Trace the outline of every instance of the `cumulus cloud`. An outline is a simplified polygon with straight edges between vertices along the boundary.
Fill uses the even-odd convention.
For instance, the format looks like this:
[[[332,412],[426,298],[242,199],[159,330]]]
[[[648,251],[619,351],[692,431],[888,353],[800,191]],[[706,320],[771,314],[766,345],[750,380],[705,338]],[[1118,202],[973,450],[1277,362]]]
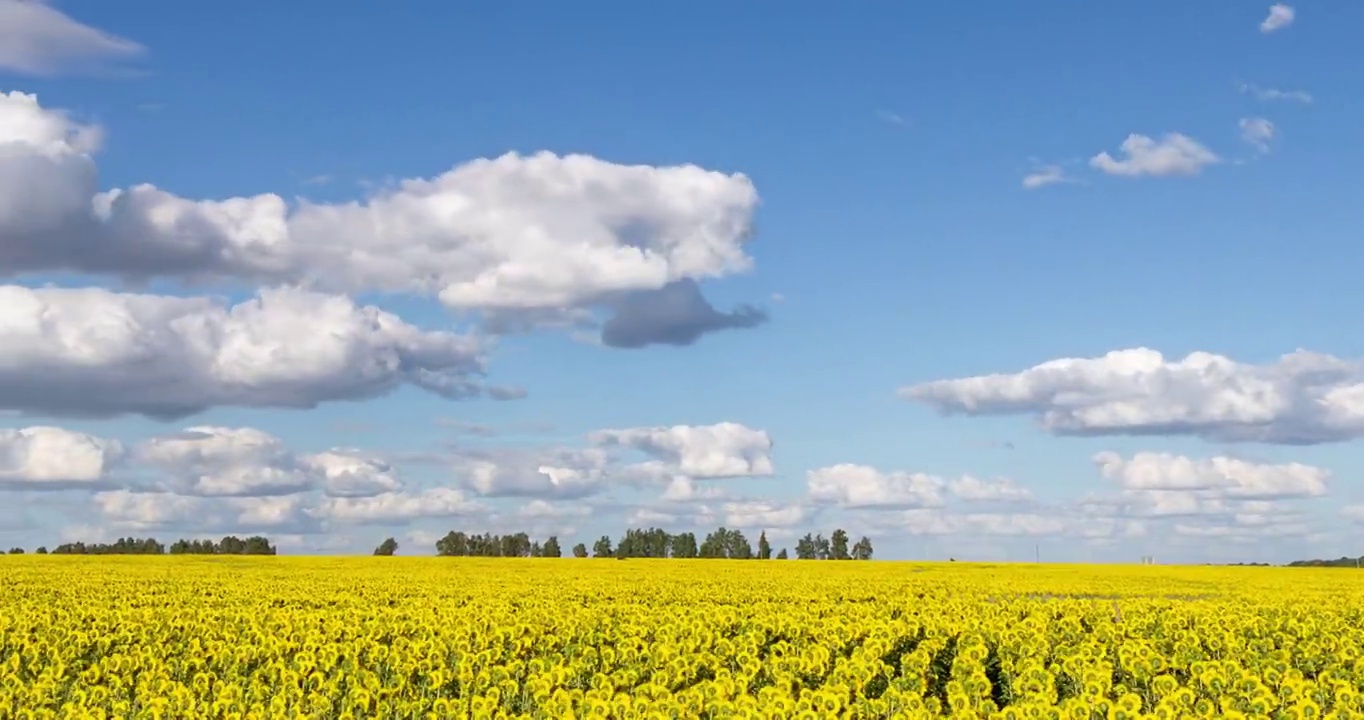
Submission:
[[[771,458],[772,441],[767,432],[731,422],[724,422],[707,426],[666,426],[600,430],[588,436],[593,444],[604,447],[625,446],[642,452],[674,467],[676,472],[694,478],[717,478],[772,475],[774,470]]]
[[[318,519],[351,524],[369,524],[390,525],[405,524],[416,519],[461,517],[487,512],[487,507],[471,500],[457,489],[439,487],[413,492],[390,492],[367,497],[338,497],[328,498],[305,511],[308,516]]]
[[[1122,489],[1138,491],[1198,491],[1217,497],[1252,499],[1305,498],[1325,495],[1331,474],[1327,469],[1297,463],[1275,464],[1261,464],[1224,456],[1199,459],[1163,453],[1140,452],[1127,459],[1113,452],[1101,452],[1093,458],[1105,478],[1116,481]]]
[[[226,496],[254,496],[287,495],[306,491],[313,486],[314,478],[279,439],[255,428],[190,427],[181,433],[150,439],[137,449],[138,460],[165,473],[170,488],[183,495]]]
[[[303,457],[299,460],[308,469],[319,476],[326,493],[334,497],[365,497],[399,491],[403,485],[395,468],[385,461],[359,450],[342,448]]]
[[[123,447],[119,442],[56,427],[37,426],[19,429],[0,429],[0,489],[40,490],[45,489],[67,489],[75,487],[96,487],[106,482],[110,472],[123,456]]]
[[[815,502],[836,504],[849,508],[924,507],[940,506],[945,502],[942,493],[944,483],[941,478],[920,473],[893,472],[887,473],[872,467],[852,464],[841,464],[813,470],[807,473],[807,486],[810,499]]]
[[[944,506],[948,497],[969,502],[1020,502],[1032,499],[1031,492],[1007,478],[985,480],[968,475],[948,480],[935,475],[899,471],[887,472],[868,466],[852,464],[840,464],[811,470],[807,474],[807,488],[810,499],[816,503],[835,504],[845,508],[934,508]]]
[[[46,0],[0,0],[0,69],[21,74],[41,76],[95,71],[112,62],[140,57],[144,50],[139,44],[80,23],[55,8]]]
[[[1242,140],[1264,154],[1269,152],[1269,143],[1276,135],[1276,127],[1272,122],[1264,118],[1252,117],[1250,118],[1241,118],[1238,123]]]
[[[225,530],[237,532],[264,531],[274,529],[296,530],[306,523],[303,496],[242,497],[220,498],[187,496],[168,492],[144,492],[124,490],[95,493],[93,500],[104,518],[117,527],[145,531],[174,528],[192,528],[198,532]]]
[[[781,504],[774,501],[755,501],[727,502],[721,506],[725,525],[742,529],[764,530],[778,528],[789,528],[803,523],[808,517],[807,509],[798,504]]]
[[[685,503],[720,500],[725,499],[728,495],[724,488],[718,486],[701,484],[684,475],[679,475],[672,478],[666,486],[660,498],[663,502],[676,503]]]
[[[278,438],[257,429],[196,426],[174,434],[149,439],[138,446],[134,455],[137,462],[160,473],[165,479],[161,489],[188,496],[257,497],[303,493],[318,488],[335,497],[365,497],[398,490],[402,487],[394,469],[382,460],[357,450],[337,449],[312,455],[297,455]]]
[[[1295,9],[1285,4],[1278,3],[1271,6],[1268,14],[1259,26],[1262,33],[1269,34],[1285,28],[1292,24],[1295,19]]]
[[[1139,134],[1130,134],[1120,146],[1122,158],[1118,160],[1106,152],[1101,152],[1090,159],[1091,166],[1109,175],[1136,177],[1190,176],[1199,174],[1205,166],[1222,161],[1217,155],[1195,140],[1179,133],[1169,133],[1159,139]]]
[[[753,265],[745,250],[759,196],[748,178],[687,165],[668,167],[616,164],[585,155],[515,154],[466,162],[435,178],[405,180],[359,202],[328,204],[287,200],[272,194],[211,200],[187,199],[148,184],[98,193],[94,158],[98,130],[41,107],[33,95],[11,93],[0,97],[0,265],[10,272],[73,271],[142,279],[167,276],[191,281],[230,280],[264,284],[295,284],[325,292],[383,291],[432,295],[454,310],[485,313],[501,327],[582,321],[590,308],[614,309],[617,316],[607,321],[609,344],[631,347],[654,342],[685,344],[707,331],[760,324],[765,316],[751,307],[720,314],[701,297],[694,281],[748,271]]]
[[[1069,528],[1063,518],[1035,513],[961,513],[925,508],[904,511],[899,520],[899,526],[912,535],[949,535],[1023,536],[1037,537],[1064,534]]]
[[[1061,435],[1190,435],[1217,441],[1250,441],[1287,444],[1311,444],[1346,440],[1364,436],[1364,382],[1361,363],[1301,350],[1264,365],[1244,364],[1211,353],[1195,352],[1180,360],[1167,360],[1156,350],[1138,348],[1111,352],[1099,358],[1064,358],[1046,362],[1021,372],[934,381],[900,389],[901,397],[930,405],[941,412],[974,415],[1033,415],[1044,430]]]
[[[478,395],[484,366],[484,343],[475,336],[421,330],[384,311],[339,297],[292,289],[263,290],[258,297],[230,307],[211,299],[118,293],[100,289],[0,287],[0,393],[0,408],[65,416],[106,417],[135,413],[159,419],[176,419],[216,406],[310,408],[327,401],[367,399],[385,394],[402,385],[412,385],[455,399]]]
[[[703,335],[717,330],[751,328],[768,322],[768,314],[752,305],[744,305],[728,313],[719,312],[703,297],[695,280],[683,279],[654,290],[644,290],[631,293],[615,303],[615,313],[602,327],[601,341],[610,347],[637,348],[658,344],[681,346],[693,344]]]
[[[968,475],[951,480],[947,484],[948,490],[955,497],[964,501],[981,502],[1021,502],[1031,500],[1033,496],[1030,490],[1016,484],[1011,478],[997,478],[993,480],[985,480]]]
[[[579,498],[598,493],[606,487],[610,459],[606,453],[597,449],[549,448],[551,449],[512,450],[472,453],[456,460],[455,467],[465,478],[466,484],[478,494],[489,497],[538,497]]]

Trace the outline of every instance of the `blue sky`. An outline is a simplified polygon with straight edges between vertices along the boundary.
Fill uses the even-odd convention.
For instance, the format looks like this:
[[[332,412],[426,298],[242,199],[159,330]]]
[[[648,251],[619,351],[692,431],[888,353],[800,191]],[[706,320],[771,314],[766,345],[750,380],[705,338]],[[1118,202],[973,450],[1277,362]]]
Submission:
[[[691,164],[714,189],[681,212],[683,236],[723,210],[738,213],[753,239],[724,238],[750,264],[668,276],[694,279],[718,315],[752,304],[768,321],[701,334],[689,344],[603,347],[600,324],[623,307],[656,308],[661,281],[603,295],[612,269],[587,261],[573,302],[540,303],[535,311],[587,313],[577,332],[516,309],[525,332],[501,333],[484,302],[446,308],[435,289],[395,290],[404,273],[362,282],[367,263],[344,260],[354,224],[290,226],[288,242],[310,247],[279,273],[220,260],[245,246],[229,231],[190,238],[196,226],[128,233],[109,219],[32,225],[57,213],[0,206],[0,263],[13,287],[59,286],[248,302],[260,288],[305,286],[323,272],[321,292],[389,312],[421,333],[455,329],[487,339],[488,385],[524,389],[524,399],[449,399],[395,375],[381,392],[330,384],[313,409],[282,406],[293,386],[187,391],[201,411],[150,419],[116,367],[87,360],[86,375],[46,371],[75,348],[58,344],[14,362],[0,381],[2,487],[17,500],[0,513],[0,544],[47,545],[72,537],[262,530],[298,553],[367,550],[388,534],[416,553],[449,528],[557,532],[584,541],[652,520],[682,531],[729,524],[781,538],[842,526],[873,537],[880,558],[1031,558],[1039,545],[1053,559],[1279,560],[1350,553],[1359,462],[1350,447],[1364,429],[1356,306],[1361,146],[1355,135],[1364,100],[1353,37],[1364,7],[1321,3],[1272,12],[1267,3],[1054,3],[992,7],[865,2],[853,10],[812,3],[649,5],[464,4],[238,3],[230,15],[183,3],[0,3],[10,19],[1,35],[0,90],[36,95],[24,111],[102,131],[97,150],[63,139],[69,157],[89,158],[102,191],[148,183],[190,204],[273,193],[292,205],[345,205],[506,152],[590,156],[592,177],[617,178],[623,166],[653,166],[656,197],[677,198],[702,179],[667,170]],[[1139,347],[1163,352],[1166,366],[1123,376],[1126,360],[1067,365],[1021,395],[1018,378],[926,386]],[[390,468],[366,492],[336,493],[314,455],[336,446]],[[576,449],[569,466],[596,474],[588,490],[536,495],[546,451]],[[535,167],[512,172],[502,206],[473,192],[490,218],[533,212]],[[558,268],[573,262],[579,209],[539,217]],[[297,475],[298,494],[260,497],[197,480],[260,477],[265,471]],[[415,257],[474,226],[405,231],[395,219],[385,230]],[[646,223],[663,211],[621,191],[577,200]],[[1030,499],[964,498],[961,475],[1024,487]],[[219,259],[169,267],[154,254],[190,241],[211,244]],[[180,362],[149,314],[127,342]],[[1278,359],[1300,349],[1337,359],[1327,381]],[[710,477],[684,472],[685,457],[732,458],[747,470]],[[229,432],[182,435],[186,428],[254,429],[279,441],[269,453]],[[663,500],[665,486],[680,477],[716,496]],[[1198,351],[1238,363],[1213,374],[1179,362]],[[599,429],[648,429],[617,448],[588,438]],[[102,439],[121,443],[92,466],[69,460],[80,455]],[[278,510],[270,524],[243,522],[245,509],[263,502]],[[446,257],[439,272],[419,263],[404,272],[462,274],[469,261]],[[0,141],[39,147],[13,116]],[[476,462],[498,465],[502,486],[471,480]],[[680,330],[647,313],[638,333],[670,336]],[[1108,450],[1126,459],[1108,478],[1094,456]],[[39,186],[18,163],[1,180]],[[1146,152],[1122,153],[1129,135],[1150,138]],[[136,271],[152,276],[140,289],[113,276]],[[44,445],[23,428],[63,428]],[[283,363],[279,382],[301,382],[299,366]],[[99,314],[85,304],[64,316],[74,323]],[[260,344],[253,373],[275,362]],[[212,462],[186,447],[209,442]],[[1077,411],[1068,427],[1048,411]]]

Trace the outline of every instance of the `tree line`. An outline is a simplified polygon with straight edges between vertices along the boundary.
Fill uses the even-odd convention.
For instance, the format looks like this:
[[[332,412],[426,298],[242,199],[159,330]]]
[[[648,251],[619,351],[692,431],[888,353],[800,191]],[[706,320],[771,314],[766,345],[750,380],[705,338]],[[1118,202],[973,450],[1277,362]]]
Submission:
[[[85,555],[149,555],[172,554],[233,555],[277,555],[277,550],[265,536],[253,536],[245,539],[229,535],[217,541],[180,539],[168,547],[151,537],[143,538],[128,537],[119,539],[111,543],[87,543],[79,541],[61,544],[51,550],[50,554]],[[36,549],[35,554],[49,554],[49,550],[44,546]],[[23,554],[23,548],[12,548],[9,554]]]
[[[660,528],[628,529],[615,545],[609,535],[603,535],[594,542],[590,551],[584,543],[578,543],[571,550],[572,556],[578,558],[646,558],[789,559],[788,551],[784,547],[775,554],[765,532],[761,532],[755,548],[742,531],[722,526],[706,535],[699,543],[694,532],[670,533]],[[525,531],[509,535],[470,534],[460,531],[451,531],[435,542],[436,555],[449,557],[562,557],[562,550],[558,536],[551,536],[542,543],[531,539]],[[840,527],[829,537],[808,534],[796,542],[796,560],[871,560],[874,552],[871,540],[864,536],[850,546],[848,533]],[[398,547],[396,540],[389,537],[374,551],[374,555],[393,555]]]
[[[774,553],[765,531],[760,533],[755,547],[742,531],[721,526],[699,540],[693,532],[671,533],[659,528],[630,529],[615,543],[609,535],[600,536],[590,547],[579,542],[569,552],[575,558],[775,559],[784,560],[790,558],[786,547]],[[52,554],[94,555],[276,555],[277,551],[268,538],[261,536],[242,538],[229,535],[219,541],[179,539],[168,547],[153,538],[121,538],[111,543],[66,542],[50,550]],[[564,552],[557,535],[540,542],[524,532],[504,535],[451,531],[435,542],[436,555],[447,557],[562,557]],[[840,527],[827,538],[821,534],[807,534],[795,543],[795,560],[871,560],[874,552],[871,540],[864,536],[851,545],[848,533]],[[372,553],[377,556],[393,556],[398,549],[398,542],[391,537],[384,540]],[[36,554],[49,554],[47,547],[38,547]],[[12,548],[9,554],[23,554],[23,548]]]

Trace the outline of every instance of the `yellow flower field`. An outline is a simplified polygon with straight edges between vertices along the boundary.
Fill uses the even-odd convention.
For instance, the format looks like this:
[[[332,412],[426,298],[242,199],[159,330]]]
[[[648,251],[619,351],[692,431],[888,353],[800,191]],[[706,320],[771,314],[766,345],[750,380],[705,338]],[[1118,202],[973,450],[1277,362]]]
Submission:
[[[913,718],[1364,717],[1364,574],[1342,569],[1195,568],[744,561],[386,558],[266,558],[9,556],[0,559],[0,718],[789,718]]]

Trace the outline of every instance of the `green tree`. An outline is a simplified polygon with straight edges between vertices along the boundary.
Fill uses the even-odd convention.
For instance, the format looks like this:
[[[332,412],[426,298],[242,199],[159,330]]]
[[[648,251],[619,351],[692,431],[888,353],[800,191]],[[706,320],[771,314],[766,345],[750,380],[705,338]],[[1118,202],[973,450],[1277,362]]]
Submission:
[[[588,551],[585,545],[580,542],[573,547],[573,554],[575,558],[588,558]]]
[[[699,549],[698,556],[704,558],[750,559],[754,556],[752,547],[747,539],[740,530],[721,527],[706,536]]]
[[[777,555],[775,559],[782,560],[788,560],[788,553],[786,548],[782,548]]]
[[[268,539],[262,536],[253,536],[246,539],[241,546],[241,554],[250,555],[277,555],[277,549],[271,545]]]
[[[606,558],[613,557],[612,543],[609,536],[603,535],[594,543],[593,550],[593,557],[598,558]]]
[[[373,556],[394,556],[399,546],[395,538],[389,537],[384,540],[373,552]]]
[[[762,560],[771,559],[772,553],[772,549],[770,544],[766,537],[765,530],[760,533],[758,544],[758,558]]]
[[[48,554],[48,549],[44,546],[40,546],[35,550],[36,554],[41,554],[43,555]]]
[[[14,555],[19,555],[25,553],[24,549],[20,547],[14,547],[9,550],[9,554]]]
[[[808,533],[798,540],[796,546],[796,559],[801,560],[811,560],[816,559],[816,548],[815,541],[812,535]]]
[[[831,537],[829,559],[838,560],[847,560],[852,559],[849,550],[849,538],[847,532],[840,528],[834,531]]]
[[[694,533],[686,532],[673,536],[671,544],[671,553],[672,557],[680,559],[693,559],[699,556],[699,549],[696,538]]]
[[[542,556],[549,558],[557,558],[561,557],[561,548],[557,536],[550,536],[545,542],[542,548]]]
[[[853,546],[852,554],[855,560],[871,560],[874,552],[871,541],[868,537],[862,536]]]
[[[821,534],[817,534],[814,541],[815,558],[819,560],[826,560],[830,558],[830,541]]]

